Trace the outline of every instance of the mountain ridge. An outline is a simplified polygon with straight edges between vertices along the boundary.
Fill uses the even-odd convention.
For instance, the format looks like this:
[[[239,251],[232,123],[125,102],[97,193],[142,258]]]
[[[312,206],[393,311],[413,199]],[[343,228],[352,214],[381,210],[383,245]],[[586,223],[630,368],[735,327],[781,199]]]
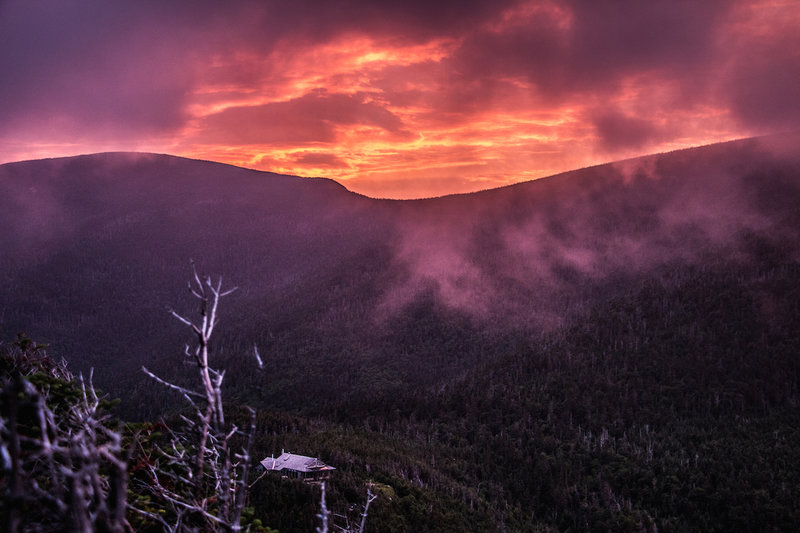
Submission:
[[[309,180],[317,180],[335,183],[350,193],[376,200],[394,200],[402,202],[427,201],[443,198],[479,195],[491,191],[499,191],[545,180],[555,179],[576,173],[596,169],[610,165],[622,165],[659,157],[700,149],[709,149],[733,144],[754,143],[782,139],[789,137],[797,137],[800,133],[796,132],[788,132],[784,134],[773,134],[761,136],[755,136],[675,149],[669,151],[646,154],[619,160],[610,161],[564,171],[534,179],[517,182],[497,187],[493,187],[469,192],[445,194],[440,196],[396,199],[385,197],[373,197],[352,191],[343,183],[334,179],[321,176],[301,176],[251,168],[212,160],[158,152],[118,151],[110,151],[14,161],[3,163],[0,166],[34,163],[51,162],[55,163],[67,160],[83,158],[125,158],[131,161],[143,158],[161,158],[206,163],[245,170],[275,177],[295,178]]]
[[[567,323],[582,310],[674,267],[732,262],[757,264],[770,255],[787,262],[798,259],[800,186],[797,135],[778,139],[747,139],[602,165],[488,191],[418,200],[372,199],[349,191],[331,180],[292,177],[172,156],[113,153],[0,165],[0,247],[8,252],[0,261],[0,320],[11,335],[20,330],[53,345],[80,368],[98,367],[98,381],[112,391],[119,373],[134,381],[141,362],[156,367],[170,343],[180,352],[180,331],[162,310],[168,306],[191,305],[180,290],[188,276],[188,261],[242,288],[228,303],[233,321],[219,345],[220,358],[241,358],[247,343],[258,343],[263,353],[276,352],[275,363],[292,367],[286,379],[268,385],[264,401],[296,406],[302,392],[290,392],[292,380],[327,363],[340,376],[341,390],[373,390],[435,382],[442,376],[462,370],[518,341]],[[339,392],[312,379],[300,387],[332,400]],[[773,148],[782,139],[789,149]]]
[[[485,192],[420,200],[375,200],[332,184],[165,156],[81,158],[0,167],[0,337],[23,332],[80,371],[94,370],[94,383],[120,402],[117,412],[127,420],[156,420],[176,410],[176,395],[144,376],[141,365],[167,379],[189,386],[181,360],[192,335],[168,310],[193,317],[198,304],[185,289],[192,265],[238,291],[221,301],[211,352],[211,366],[225,370],[224,395],[234,414],[242,403],[258,410],[257,455],[291,448],[321,457],[338,468],[328,493],[340,509],[363,499],[358,492],[368,480],[393,494],[370,507],[370,528],[391,531],[567,531],[743,531],[758,528],[790,531],[800,516],[796,408],[800,395],[800,145],[798,136],[740,141],[599,166]],[[311,489],[264,479],[254,486],[251,501],[264,521],[285,531],[308,531],[314,514]],[[259,371],[252,355],[256,344],[265,368]]]

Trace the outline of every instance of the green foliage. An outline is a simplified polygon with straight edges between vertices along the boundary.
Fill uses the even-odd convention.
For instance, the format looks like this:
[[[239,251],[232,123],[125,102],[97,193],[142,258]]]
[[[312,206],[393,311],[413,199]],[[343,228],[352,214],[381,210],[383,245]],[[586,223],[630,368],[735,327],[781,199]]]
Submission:
[[[386,458],[374,457],[373,472],[396,460],[405,467],[394,476],[423,486],[440,501],[452,494],[490,520],[493,528],[620,531],[721,531],[763,529],[787,530],[800,516],[798,501],[800,450],[793,443],[800,442],[800,418],[796,411],[800,373],[798,326],[800,322],[800,268],[794,264],[745,276],[740,268],[676,271],[592,310],[560,330],[518,346],[516,350],[435,391],[410,391],[363,402],[352,402],[335,410],[342,423],[363,424],[394,443]],[[404,501],[399,513],[411,521],[418,513],[418,507]],[[762,313],[764,302],[770,302],[772,315]],[[406,443],[410,451],[406,457],[397,442]],[[455,520],[441,515],[436,520]]]
[[[267,455],[284,448],[317,455],[339,468],[329,487],[333,507],[349,508],[360,503],[358,488],[371,481],[384,487],[368,522],[380,531],[465,531],[506,529],[514,531],[610,530],[619,531],[712,531],[761,529],[788,530],[799,517],[800,455],[800,418],[796,412],[800,374],[800,308],[800,266],[784,265],[752,272],[740,265],[723,264],[714,269],[672,269],[579,316],[559,330],[515,344],[514,349],[438,386],[357,397],[330,406],[312,419],[260,412],[259,425],[266,432],[256,446]],[[298,531],[311,524],[286,525],[287,531]],[[302,515],[302,506],[295,506],[289,516]]]
[[[0,343],[0,454],[3,458],[0,485],[3,495],[0,511],[4,530],[11,531],[87,530],[120,531],[124,520],[125,504],[125,464],[115,420],[108,416],[92,385],[81,378],[74,381],[64,362],[56,363],[46,355],[45,348],[20,334],[17,341],[9,345]]]

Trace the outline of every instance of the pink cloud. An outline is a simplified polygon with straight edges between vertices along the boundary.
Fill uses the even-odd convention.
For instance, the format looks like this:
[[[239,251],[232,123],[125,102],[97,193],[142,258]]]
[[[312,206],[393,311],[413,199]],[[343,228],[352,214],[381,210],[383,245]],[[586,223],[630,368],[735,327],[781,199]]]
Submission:
[[[292,100],[259,105],[231,107],[202,119],[199,137],[207,142],[218,142],[224,144],[280,144],[330,143],[335,141],[337,128],[342,126],[363,125],[376,127],[401,137],[407,135],[403,128],[403,123],[398,117],[377,103],[370,102],[362,95],[351,95],[329,94],[322,89]]]
[[[88,0],[78,4],[8,0],[0,5],[0,160],[112,149],[144,149],[181,154],[218,154],[223,161],[259,167],[278,161],[280,171],[329,170],[330,176],[380,193],[382,179],[395,196],[468,190],[471,186],[513,182],[616,158],[797,127],[800,122],[800,42],[796,29],[800,16],[792,3],[767,0],[673,0],[602,2],[583,0],[425,1],[327,1],[149,2]],[[327,166],[282,153],[310,149],[330,155]]]
[[[343,160],[334,154],[329,153],[309,152],[304,152],[293,158],[298,165],[313,167],[340,168],[348,166],[346,161]]]

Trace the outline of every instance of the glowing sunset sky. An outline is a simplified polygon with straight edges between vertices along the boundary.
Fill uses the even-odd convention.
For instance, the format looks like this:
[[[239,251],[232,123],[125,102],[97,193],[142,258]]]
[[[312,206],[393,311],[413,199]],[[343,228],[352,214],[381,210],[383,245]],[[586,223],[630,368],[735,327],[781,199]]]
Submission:
[[[354,191],[381,197],[419,197],[489,188],[615,159],[796,128],[800,122],[800,0],[640,0],[457,0],[214,1],[0,0],[0,162],[115,150],[154,151],[291,174],[332,177]]]

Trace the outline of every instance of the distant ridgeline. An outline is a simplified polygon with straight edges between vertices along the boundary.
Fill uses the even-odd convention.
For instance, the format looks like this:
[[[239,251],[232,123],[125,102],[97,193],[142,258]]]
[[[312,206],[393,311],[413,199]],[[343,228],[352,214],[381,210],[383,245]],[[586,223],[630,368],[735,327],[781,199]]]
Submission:
[[[148,382],[138,369],[143,365],[178,383],[186,332],[164,309],[191,309],[191,296],[182,291],[190,274],[189,262],[239,288],[220,308],[219,334],[211,347],[214,366],[225,369],[226,400],[258,408],[260,458],[277,449],[309,450],[337,467],[330,481],[331,505],[364,502],[357,488],[370,481],[383,490],[369,519],[375,531],[577,530],[656,531],[790,530],[800,519],[798,387],[800,380],[800,137],[787,135],[725,143],[588,168],[495,190],[416,201],[375,200],[351,193],[334,182],[274,175],[212,163],[148,154],[106,154],[1,165],[0,175],[0,320],[6,338],[22,330],[79,369],[95,368],[95,383],[122,400],[118,413],[129,419],[152,420],[177,403],[174,395]],[[282,531],[314,529],[314,486],[265,475],[253,488],[265,523]],[[253,372],[252,345],[263,357],[264,372]]]

